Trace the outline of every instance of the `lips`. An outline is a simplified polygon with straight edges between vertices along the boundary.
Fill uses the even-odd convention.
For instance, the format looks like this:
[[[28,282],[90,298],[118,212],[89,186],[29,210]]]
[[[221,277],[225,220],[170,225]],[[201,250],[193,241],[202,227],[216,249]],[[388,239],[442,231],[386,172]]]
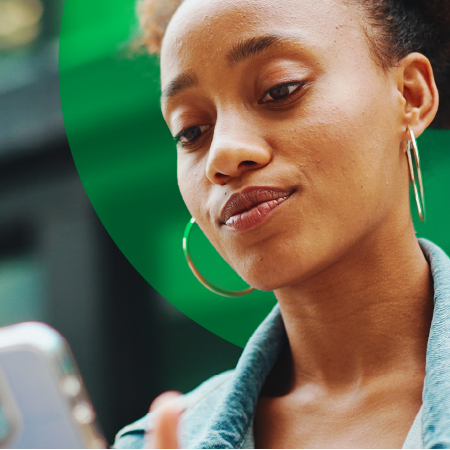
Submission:
[[[227,202],[221,212],[220,218],[222,223],[235,230],[242,231],[252,228],[262,222],[273,210],[290,197],[293,191],[284,189],[263,187],[254,187],[246,189],[240,193],[233,194]]]

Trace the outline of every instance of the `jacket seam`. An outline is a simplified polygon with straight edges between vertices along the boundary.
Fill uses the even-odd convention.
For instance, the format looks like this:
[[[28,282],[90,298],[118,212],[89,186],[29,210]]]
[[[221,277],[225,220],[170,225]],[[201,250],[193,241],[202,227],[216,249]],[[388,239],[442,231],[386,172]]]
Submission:
[[[188,406],[183,414],[187,411],[193,407],[207,396],[227,382],[232,375],[232,373],[230,373],[230,376],[209,390],[198,398],[191,404]]]
[[[250,429],[251,424],[253,420],[253,415],[252,418],[248,421],[245,429],[243,435],[234,448],[235,449],[240,448],[240,446],[244,441],[247,436]]]

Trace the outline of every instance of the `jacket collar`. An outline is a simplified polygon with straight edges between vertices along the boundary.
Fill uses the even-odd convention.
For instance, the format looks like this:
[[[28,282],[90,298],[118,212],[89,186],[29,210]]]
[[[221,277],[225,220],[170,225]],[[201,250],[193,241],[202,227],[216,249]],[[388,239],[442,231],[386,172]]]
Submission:
[[[274,364],[286,340],[286,334],[280,313],[278,303],[271,312],[257,329],[248,342],[241,356],[230,381],[218,405],[210,419],[206,431],[191,442],[186,442],[185,445],[190,448],[209,448],[213,449],[236,448],[242,448],[243,443],[247,436],[252,430],[251,426],[259,394],[266,378]]]
[[[450,448],[450,259],[439,247],[424,239],[419,239],[422,249],[430,265],[434,282],[434,309],[427,349],[426,362],[426,372],[423,395],[423,433],[425,448]]]

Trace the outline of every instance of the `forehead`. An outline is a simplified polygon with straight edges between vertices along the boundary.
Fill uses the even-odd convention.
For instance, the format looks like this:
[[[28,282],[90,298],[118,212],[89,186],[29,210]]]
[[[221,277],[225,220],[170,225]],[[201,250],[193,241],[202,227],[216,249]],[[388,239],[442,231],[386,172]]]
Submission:
[[[330,54],[342,51],[350,45],[354,48],[365,42],[359,12],[346,0],[185,0],[174,15],[167,29],[163,42],[161,53],[161,74],[163,87],[171,79],[183,72],[198,72],[202,70],[220,70],[220,60],[225,61],[227,54],[233,46],[254,37],[271,35],[297,37],[301,44]]]

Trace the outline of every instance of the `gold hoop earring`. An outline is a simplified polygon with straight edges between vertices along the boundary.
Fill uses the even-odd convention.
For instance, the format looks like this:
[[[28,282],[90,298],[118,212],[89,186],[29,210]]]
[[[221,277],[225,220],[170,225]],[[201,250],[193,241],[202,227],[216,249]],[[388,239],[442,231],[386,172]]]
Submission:
[[[213,284],[208,281],[200,274],[198,270],[193,263],[189,253],[189,236],[191,229],[195,222],[193,216],[186,226],[184,233],[183,240],[183,249],[186,260],[191,270],[195,276],[203,285],[205,287],[211,291],[219,295],[227,297],[240,297],[251,293],[255,288],[251,287],[241,291],[235,291],[223,289]]]
[[[414,133],[412,129],[408,125],[408,130],[410,134],[410,140],[408,140],[407,149],[407,156],[408,162],[411,181],[413,185],[414,192],[419,218],[423,223],[425,220],[425,206],[423,185],[421,169],[418,148]],[[411,153],[411,146],[414,153],[414,158],[416,166],[417,176],[418,180],[416,180]]]

